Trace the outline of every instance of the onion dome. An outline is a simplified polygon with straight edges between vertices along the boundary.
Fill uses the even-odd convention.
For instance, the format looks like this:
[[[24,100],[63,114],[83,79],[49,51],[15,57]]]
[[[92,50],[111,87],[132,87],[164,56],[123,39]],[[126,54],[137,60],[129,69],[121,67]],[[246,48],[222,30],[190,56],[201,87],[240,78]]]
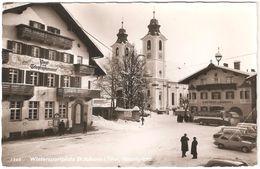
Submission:
[[[128,34],[126,34],[126,31],[123,27],[123,21],[120,23],[122,23],[122,27],[120,28],[118,33],[117,36],[118,38],[116,42],[119,43],[126,43],[128,41],[127,38]]]
[[[155,19],[155,11],[153,11],[153,19],[150,20],[150,24],[148,26],[148,30],[149,28],[148,34],[155,35],[159,35],[160,33],[160,29],[159,31],[160,26],[158,21],[159,20]]]

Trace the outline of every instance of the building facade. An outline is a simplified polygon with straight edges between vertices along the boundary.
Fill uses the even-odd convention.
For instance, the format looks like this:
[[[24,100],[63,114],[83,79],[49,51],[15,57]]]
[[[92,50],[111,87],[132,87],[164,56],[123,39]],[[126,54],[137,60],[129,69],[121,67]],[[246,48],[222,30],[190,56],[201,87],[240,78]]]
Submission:
[[[170,81],[166,77],[166,54],[165,56],[166,44],[167,39],[160,31],[160,26],[158,21],[155,17],[155,10],[153,13],[153,19],[150,20],[150,24],[148,26],[148,32],[142,39],[143,49],[143,53],[146,58],[146,71],[149,76],[147,79],[149,83],[147,93],[148,93],[149,101],[147,104],[147,107],[152,110],[164,111],[175,108],[181,106],[181,100],[187,98],[187,86],[185,85]]]
[[[2,60],[2,122],[3,138],[15,138],[23,136],[28,136],[36,134],[47,134],[53,132],[57,127],[59,121],[63,119],[67,128],[74,132],[80,131],[83,127],[83,123],[91,124],[92,119],[92,98],[100,98],[100,91],[92,87],[91,82],[99,76],[106,75],[93,59],[104,57],[101,52],[88,37],[77,23],[60,3],[30,3],[16,7],[8,8],[3,11]]]
[[[246,78],[253,74],[250,72],[245,72],[240,70],[239,62],[234,63],[234,68],[229,68],[227,64],[224,64],[227,66],[218,66],[211,63],[205,68],[195,73],[180,81],[179,83],[189,85],[189,105],[191,112],[208,112],[213,114],[218,111],[221,110],[236,112],[240,117],[240,121],[253,121],[252,112],[252,105],[255,101],[251,96],[256,94],[254,90],[252,90],[252,84],[248,82]]]

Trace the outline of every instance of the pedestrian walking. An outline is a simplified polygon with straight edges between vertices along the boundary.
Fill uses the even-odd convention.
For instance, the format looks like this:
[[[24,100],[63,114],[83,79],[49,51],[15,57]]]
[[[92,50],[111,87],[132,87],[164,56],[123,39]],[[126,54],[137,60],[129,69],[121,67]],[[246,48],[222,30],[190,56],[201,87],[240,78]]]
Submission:
[[[142,115],[141,122],[142,120],[142,125],[144,125],[144,117]]]
[[[186,132],[183,137],[182,135],[180,142],[181,140],[181,148],[182,154],[182,158],[185,157],[186,157],[186,153],[188,150],[188,145],[189,137],[188,139]]]
[[[63,120],[59,123],[58,130],[60,136],[64,134],[65,126],[65,124]]]
[[[193,136],[193,139],[191,147],[191,153],[193,156],[192,160],[193,159],[197,159],[197,147],[198,143],[195,136],[194,138]]]

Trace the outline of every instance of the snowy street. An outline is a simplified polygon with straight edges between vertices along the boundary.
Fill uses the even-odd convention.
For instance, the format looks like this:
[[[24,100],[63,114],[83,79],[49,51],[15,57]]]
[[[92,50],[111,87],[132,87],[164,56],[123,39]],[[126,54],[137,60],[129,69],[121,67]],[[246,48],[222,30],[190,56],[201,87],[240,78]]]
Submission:
[[[230,159],[240,159],[246,162],[250,165],[257,165],[257,152],[256,148],[249,153],[245,153],[238,151],[222,149],[217,148],[213,143],[213,139],[212,135],[219,130],[219,127],[207,126],[203,126],[192,123],[176,123],[176,116],[170,115],[162,115],[152,114],[152,117],[146,117],[144,126],[141,126],[141,123],[119,120],[118,122],[107,121],[100,117],[93,116],[93,124],[99,130],[90,132],[86,134],[81,133],[61,136],[38,138],[27,140],[6,142],[2,144],[2,163],[6,166],[80,166],[89,167],[98,166],[119,167],[127,167],[162,166],[200,166],[204,164],[211,158],[222,157]],[[196,135],[198,142],[198,159],[191,159],[192,155],[188,151],[186,159],[181,157],[181,146],[180,139],[185,132],[189,138],[189,150],[192,139]]]

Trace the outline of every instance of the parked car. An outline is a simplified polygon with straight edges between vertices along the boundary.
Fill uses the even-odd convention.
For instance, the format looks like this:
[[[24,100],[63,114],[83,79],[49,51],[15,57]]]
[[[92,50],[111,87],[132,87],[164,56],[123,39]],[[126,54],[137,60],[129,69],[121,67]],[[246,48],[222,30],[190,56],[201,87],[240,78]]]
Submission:
[[[241,150],[241,151],[246,153],[251,151],[252,149],[256,147],[256,143],[251,143],[253,142],[243,140],[240,136],[236,135],[232,135],[222,134],[220,137],[216,138],[215,139],[214,144],[218,146],[218,147],[222,149],[223,148],[232,149]]]
[[[222,127],[220,131],[217,133],[213,134],[213,138],[217,138],[223,134],[236,135],[240,136],[243,140],[247,141],[256,142],[257,136],[258,135],[249,133],[248,132],[247,128],[241,127],[225,126],[227,127]]]
[[[253,128],[256,133],[257,131],[257,124],[251,123],[238,123],[237,126],[242,126],[240,127],[246,126],[244,127],[249,127]]]
[[[199,118],[194,120],[195,123],[198,123],[202,125],[215,125],[220,126],[222,125],[229,126],[231,125],[230,122],[226,121],[222,119],[214,118],[206,117],[208,118]]]
[[[237,167],[242,166],[248,166],[248,164],[246,162],[242,161],[227,159],[215,158],[210,160],[203,166],[208,167],[230,167],[228,166],[232,167],[231,166]]]

